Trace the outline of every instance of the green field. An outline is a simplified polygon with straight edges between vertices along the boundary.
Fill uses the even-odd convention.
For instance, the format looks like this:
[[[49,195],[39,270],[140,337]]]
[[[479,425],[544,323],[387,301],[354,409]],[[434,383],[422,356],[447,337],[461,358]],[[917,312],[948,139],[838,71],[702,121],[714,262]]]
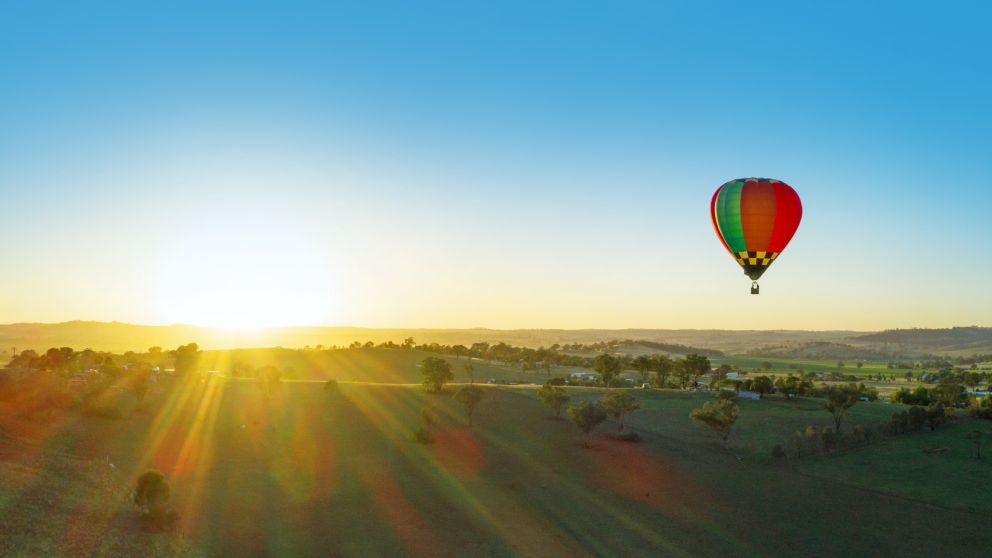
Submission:
[[[821,401],[811,399],[743,401],[730,452],[721,450],[716,436],[693,423],[687,413],[707,399],[703,393],[631,389],[643,405],[627,422],[644,440],[638,444],[615,441],[606,435],[617,427],[611,421],[601,426],[587,450],[573,424],[551,418],[531,386],[488,386],[471,429],[452,394],[428,395],[415,386],[342,383],[337,393],[327,393],[320,382],[285,382],[269,397],[253,382],[210,377],[170,388],[159,384],[150,396],[150,411],[112,420],[69,413],[29,420],[5,410],[0,418],[0,556],[74,555],[482,556],[686,556],[851,555],[928,556],[953,548],[957,556],[983,555],[992,512],[981,495],[992,471],[992,461],[969,458],[960,436],[969,423],[885,440],[867,447],[780,465],[770,462],[769,449],[797,429],[830,423]],[[181,514],[180,531],[170,535],[139,532],[126,488],[147,467],[157,467],[171,477],[176,510]],[[333,375],[356,380],[417,381],[416,354],[355,352],[354,377],[343,364]],[[845,426],[887,421],[895,405],[858,403]],[[410,438],[428,404],[440,415],[435,444],[418,445]],[[598,388],[568,388],[575,402],[603,395]],[[129,394],[123,390],[107,395],[107,402],[130,410]],[[940,457],[922,454],[920,446],[948,446]]]

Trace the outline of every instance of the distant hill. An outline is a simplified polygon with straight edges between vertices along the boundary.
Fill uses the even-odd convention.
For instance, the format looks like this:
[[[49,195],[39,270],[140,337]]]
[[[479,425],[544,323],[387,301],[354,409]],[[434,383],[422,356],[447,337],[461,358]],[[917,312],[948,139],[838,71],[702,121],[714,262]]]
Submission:
[[[638,350],[678,353],[709,350],[732,354],[745,354],[757,348],[773,346],[801,346],[805,344],[832,343],[888,354],[992,353],[992,328],[965,327],[942,330],[894,330],[879,332],[837,331],[759,330],[567,329],[526,329],[502,330],[481,328],[463,329],[422,328],[372,328],[315,326],[235,330],[184,325],[153,326],[111,322],[74,321],[54,324],[27,323],[0,325],[0,360],[10,353],[11,348],[43,350],[56,345],[117,352],[144,351],[153,345],[169,349],[194,341],[206,350],[263,347],[346,346],[355,341],[380,343],[387,341],[400,342],[410,336],[418,343],[462,344],[467,346],[477,342],[497,343],[533,347],[581,343],[589,344],[613,340],[629,340],[642,344]]]
[[[941,329],[896,329],[850,337],[851,342],[862,344],[870,344],[883,346],[888,345],[894,348],[909,347],[936,354],[951,353],[992,353],[992,327],[981,327],[972,326]]]
[[[884,354],[871,348],[857,347],[847,344],[828,342],[812,342],[792,345],[776,346],[767,346],[749,351],[747,355],[774,358],[819,360],[832,359],[880,360],[892,358],[892,355]]]
[[[655,343],[654,350],[673,352],[714,350],[729,353],[743,353],[754,347],[774,344],[830,340],[836,341],[864,332],[844,331],[819,332],[801,331],[668,330],[640,329],[529,329],[501,330],[481,328],[463,329],[415,328],[371,328],[315,326],[236,330],[183,325],[154,326],[109,322],[74,321],[54,324],[28,323],[0,325],[0,357],[12,348],[41,350],[56,346],[112,351],[144,351],[153,345],[169,349],[190,342],[195,342],[205,349],[223,349],[264,347],[345,346],[356,341],[378,343],[388,341],[400,342],[407,337],[413,337],[417,343],[461,344],[470,345],[477,342],[504,343],[517,346],[533,347],[580,343],[589,344],[612,340],[627,340]]]

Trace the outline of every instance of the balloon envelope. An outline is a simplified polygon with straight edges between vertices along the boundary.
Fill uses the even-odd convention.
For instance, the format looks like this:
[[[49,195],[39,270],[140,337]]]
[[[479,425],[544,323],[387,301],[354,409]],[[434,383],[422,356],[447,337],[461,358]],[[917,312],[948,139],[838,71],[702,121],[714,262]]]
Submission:
[[[711,201],[710,212],[714,229],[723,244],[752,280],[757,280],[786,247],[798,228],[802,215],[802,205],[798,195],[789,185],[778,180],[765,178],[742,178],[728,181],[716,190]]]

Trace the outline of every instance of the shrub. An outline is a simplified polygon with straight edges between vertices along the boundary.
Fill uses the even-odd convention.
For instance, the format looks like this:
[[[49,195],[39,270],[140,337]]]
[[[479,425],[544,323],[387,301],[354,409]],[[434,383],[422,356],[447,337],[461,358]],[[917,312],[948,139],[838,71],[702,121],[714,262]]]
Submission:
[[[332,393],[337,392],[339,387],[337,380],[331,379],[325,382],[323,387],[324,391],[328,393]]]

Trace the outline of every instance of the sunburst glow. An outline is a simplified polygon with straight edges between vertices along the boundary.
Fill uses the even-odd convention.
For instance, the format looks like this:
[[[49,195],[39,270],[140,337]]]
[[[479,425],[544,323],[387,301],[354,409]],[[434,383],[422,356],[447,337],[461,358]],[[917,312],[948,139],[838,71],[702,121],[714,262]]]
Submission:
[[[264,227],[225,228],[189,236],[185,241],[177,245],[159,269],[158,302],[162,318],[170,322],[232,328],[250,328],[325,323],[333,317],[336,289],[325,254],[321,254],[307,238]]]

